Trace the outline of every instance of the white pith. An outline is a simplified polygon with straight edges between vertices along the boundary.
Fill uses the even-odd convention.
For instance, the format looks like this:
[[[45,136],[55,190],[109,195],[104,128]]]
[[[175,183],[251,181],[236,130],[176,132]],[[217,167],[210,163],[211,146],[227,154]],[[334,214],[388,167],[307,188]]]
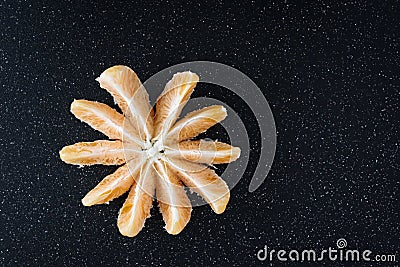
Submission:
[[[151,142],[153,143],[149,143],[145,146],[145,150],[147,158],[152,160],[156,160],[160,158],[161,158],[162,155],[164,150],[164,147],[161,141],[159,140],[155,141]]]

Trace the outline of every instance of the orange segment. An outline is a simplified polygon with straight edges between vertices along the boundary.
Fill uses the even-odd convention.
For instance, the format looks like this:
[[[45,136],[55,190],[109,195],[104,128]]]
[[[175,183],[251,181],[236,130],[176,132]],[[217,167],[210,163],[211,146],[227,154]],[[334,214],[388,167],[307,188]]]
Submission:
[[[72,145],[64,147],[60,152],[60,158],[65,162],[70,164],[81,165],[92,165],[96,164],[111,165],[120,165],[125,163],[125,159],[122,142],[120,141],[115,141],[100,140],[92,142],[82,142]]]
[[[150,211],[152,204],[155,187],[154,173],[151,164],[146,163],[140,171],[137,178],[134,182],[131,188],[128,196],[119,213],[118,220],[118,226],[119,230],[122,235],[132,237],[137,235],[144,226],[145,221],[150,215]]]
[[[191,171],[199,168],[198,163],[193,163],[185,160],[179,159],[175,159],[170,161],[168,166],[170,170],[176,174],[181,180],[184,184],[192,190],[200,195],[208,202],[215,213],[219,214],[224,212],[230,197],[229,189],[225,181],[220,178],[214,171],[209,168],[203,168],[198,171]]]
[[[133,70],[125,66],[118,65],[109,68],[102,73],[96,80],[101,84],[99,85],[113,95],[115,101],[119,106],[124,114],[128,117],[133,126],[139,130],[141,138],[148,141],[151,139],[153,119],[150,115],[152,108],[149,102],[149,96],[136,74]]]
[[[168,138],[169,142],[177,142],[190,139],[204,132],[208,129],[226,118],[227,114],[226,110],[223,106],[216,105],[212,106],[206,107],[199,110],[188,113],[184,118],[180,120],[176,123],[168,134]]]
[[[214,164],[218,164],[229,163],[236,160],[240,155],[240,148],[231,146],[231,145],[224,143],[215,141],[197,140],[191,141],[182,141],[177,147],[177,149],[168,149],[164,152],[167,156],[176,157],[181,157],[189,161],[207,164],[209,165]]]
[[[93,189],[82,199],[83,206],[91,206],[97,204],[102,204],[110,201],[122,195],[129,189],[132,184],[134,180],[133,176],[126,165],[119,167],[113,174],[107,176]]]
[[[162,139],[167,133],[167,132],[173,125],[180,114],[183,107],[187,100],[188,100],[194,89],[194,88],[199,80],[199,77],[194,73],[188,71],[186,72],[178,73],[174,75],[172,79],[167,83],[162,93],[158,99],[156,105],[155,124],[154,135],[156,140]]]
[[[156,171],[158,175],[156,186],[156,193],[161,213],[162,213],[164,221],[166,225],[165,227],[168,233],[175,235],[180,233],[190,220],[191,212],[192,208],[190,202],[182,185],[175,173],[168,170],[164,162],[160,161],[156,161],[154,165]]]
[[[84,100],[74,100],[71,106],[71,112],[80,120],[85,122],[95,129],[101,132],[107,136],[112,139],[118,139],[122,140],[122,128],[124,119],[123,115],[118,112],[107,105],[102,103],[92,101]]]

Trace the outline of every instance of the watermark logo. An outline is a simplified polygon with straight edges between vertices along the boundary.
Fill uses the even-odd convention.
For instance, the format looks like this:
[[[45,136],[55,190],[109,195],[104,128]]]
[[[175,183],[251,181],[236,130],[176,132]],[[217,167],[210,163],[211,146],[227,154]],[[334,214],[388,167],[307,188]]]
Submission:
[[[375,254],[369,249],[361,251],[357,249],[347,249],[348,244],[345,238],[339,238],[336,242],[336,247],[330,247],[327,249],[310,249],[298,250],[294,249],[288,250],[280,249],[278,250],[269,248],[266,244],[262,249],[258,250],[257,255],[258,260],[263,261],[280,261],[284,262],[288,261],[299,262],[332,261],[337,261],[360,262],[364,261],[369,262],[396,262],[396,254]]]
[[[197,90],[201,90],[202,83],[217,86],[238,97],[249,107],[256,122],[256,125],[249,126],[243,113],[238,110],[234,102],[225,99],[223,102],[211,96],[204,95],[196,98],[190,98],[183,108],[182,113],[184,115],[191,111],[198,110],[205,107],[215,105],[221,105],[226,109],[228,116],[220,123],[226,132],[232,145],[240,148],[241,151],[239,159],[227,165],[220,177],[225,181],[230,189],[236,186],[244,174],[249,163],[251,147],[249,133],[253,133],[256,126],[260,134],[259,139],[252,141],[261,147],[257,162],[257,166],[251,178],[248,188],[249,192],[255,191],[265,180],[271,168],[275,154],[276,146],[276,131],[274,118],[268,102],[259,87],[246,75],[240,71],[230,66],[215,62],[203,61],[195,61],[178,64],[162,70],[149,78],[143,84],[149,94],[150,99],[155,100],[162,95],[165,84],[170,80],[175,73],[186,71],[190,71],[196,73],[199,77],[199,82]],[[208,203],[194,194],[190,194],[191,206],[200,206]],[[127,114],[124,126],[124,133],[129,133],[132,126],[129,121],[129,117],[135,116],[133,114]],[[128,143],[124,143],[124,149],[127,158],[130,158],[129,153],[134,150]],[[188,169],[187,172],[200,171],[202,170],[196,170]]]
[[[341,239],[338,239],[336,243],[338,248],[341,249],[346,247],[347,245],[347,241],[343,238],[339,238]]]

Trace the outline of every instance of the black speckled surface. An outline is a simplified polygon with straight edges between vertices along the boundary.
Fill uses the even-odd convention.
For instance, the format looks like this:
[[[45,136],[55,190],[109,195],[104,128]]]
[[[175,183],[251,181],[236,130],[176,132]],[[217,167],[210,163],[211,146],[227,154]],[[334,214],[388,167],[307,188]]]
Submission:
[[[169,2],[164,3],[98,4],[70,1],[1,1],[0,6],[0,142],[1,146],[0,223],[0,265],[12,266],[25,265],[77,266],[122,265],[259,265],[256,252],[265,245],[278,249],[302,249],[334,246],[338,238],[345,238],[350,248],[369,249],[375,254],[396,254],[399,262],[399,180],[399,73],[400,9],[398,1],[351,1],[332,3],[292,1],[184,4]],[[116,220],[123,197],[104,206],[82,207],[80,200],[92,187],[115,168],[102,166],[79,168],[62,163],[57,152],[65,145],[80,141],[102,139],[102,135],[76,119],[69,113],[69,106],[73,99],[85,98],[113,104],[113,99],[93,80],[108,67],[120,63],[132,67],[143,80],[171,65],[191,60],[207,60],[220,62],[237,68],[254,80],[263,91],[274,113],[278,134],[277,152],[273,167],[265,183],[254,194],[246,191],[256,164],[250,164],[243,179],[232,191],[230,204],[223,215],[215,215],[208,206],[194,208],[190,223],[179,236],[170,236],[163,228],[162,218],[155,207],[143,230],[136,238],[126,238],[117,233]],[[253,129],[254,117],[238,105],[238,112]],[[259,150],[255,131],[251,138],[254,160]],[[221,100],[232,102],[230,95],[221,94]],[[366,263],[346,264],[350,266],[370,266]],[[318,266],[331,266],[333,262],[325,261]],[[334,266],[347,266],[342,261]]]

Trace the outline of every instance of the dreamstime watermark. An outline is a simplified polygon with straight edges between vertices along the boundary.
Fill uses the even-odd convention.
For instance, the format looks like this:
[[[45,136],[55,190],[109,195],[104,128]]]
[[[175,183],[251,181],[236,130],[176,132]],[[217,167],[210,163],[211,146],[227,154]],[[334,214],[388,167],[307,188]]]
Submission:
[[[288,261],[299,262],[333,261],[363,261],[386,262],[396,262],[396,254],[375,254],[370,250],[347,249],[347,241],[343,238],[339,238],[336,243],[336,247],[330,247],[327,249],[321,249],[317,250],[313,249],[298,250],[292,249],[293,250],[272,249],[265,245],[263,249],[260,249],[257,253],[258,260],[263,261],[274,261],[276,260],[284,262]]]

